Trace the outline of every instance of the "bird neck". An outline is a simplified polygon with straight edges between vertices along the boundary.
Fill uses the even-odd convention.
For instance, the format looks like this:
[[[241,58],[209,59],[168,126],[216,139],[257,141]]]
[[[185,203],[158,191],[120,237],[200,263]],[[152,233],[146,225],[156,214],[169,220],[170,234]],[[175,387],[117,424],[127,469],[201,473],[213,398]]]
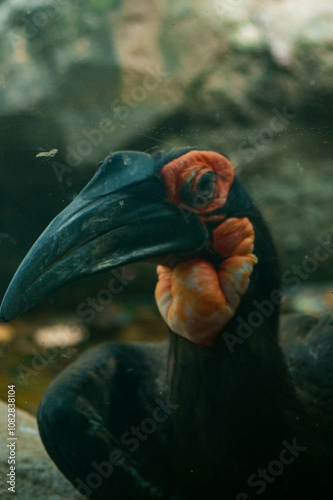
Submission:
[[[171,400],[180,406],[174,414],[172,423],[173,441],[179,458],[175,466],[183,482],[185,477],[194,484],[194,491],[198,486],[198,482],[221,477],[231,485],[243,477],[245,483],[250,473],[258,467],[272,460],[282,449],[284,440],[296,438],[295,428],[299,423],[301,411],[276,339],[267,329],[264,324],[232,352],[228,348],[222,333],[212,347],[204,348],[191,343],[181,337],[171,334],[169,358],[170,386]],[[228,331],[232,333],[235,324],[231,321],[228,326]]]

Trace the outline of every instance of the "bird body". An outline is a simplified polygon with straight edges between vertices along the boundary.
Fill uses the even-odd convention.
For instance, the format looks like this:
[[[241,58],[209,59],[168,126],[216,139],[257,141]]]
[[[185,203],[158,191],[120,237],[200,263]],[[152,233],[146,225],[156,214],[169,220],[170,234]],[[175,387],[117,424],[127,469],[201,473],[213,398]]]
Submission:
[[[332,490],[330,478],[333,464],[333,318],[292,317],[283,323],[279,332],[280,279],[276,251],[266,224],[225,156],[215,152],[192,148],[151,155],[133,152],[114,153],[104,161],[93,179],[65,210],[58,215],[37,241],[18,270],[3,301],[1,315],[6,321],[40,301],[44,295],[74,279],[130,262],[145,260],[158,262],[158,280],[155,293],[157,305],[169,329],[169,342],[155,345],[108,342],[88,351],[54,380],[42,398],[38,414],[41,437],[48,452],[60,469],[76,488],[91,499],[137,500],[250,499],[322,499]]]

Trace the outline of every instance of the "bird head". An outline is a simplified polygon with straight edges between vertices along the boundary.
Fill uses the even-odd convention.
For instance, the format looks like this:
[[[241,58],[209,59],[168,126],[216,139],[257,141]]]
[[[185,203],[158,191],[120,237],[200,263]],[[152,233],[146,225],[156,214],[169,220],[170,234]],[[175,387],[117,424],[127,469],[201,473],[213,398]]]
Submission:
[[[271,290],[279,288],[275,251],[265,224],[254,204],[234,172],[234,168],[228,158],[214,151],[188,148],[149,155],[141,152],[115,152],[104,160],[93,178],[79,194],[48,226],[33,246],[19,267],[4,297],[1,308],[1,316],[6,322],[32,307],[51,292],[79,278],[136,261],[148,261],[157,263],[158,280],[155,295],[158,307],[165,321],[173,332],[196,344],[210,346],[244,302],[267,297]],[[277,327],[276,310],[270,319],[273,334]]]

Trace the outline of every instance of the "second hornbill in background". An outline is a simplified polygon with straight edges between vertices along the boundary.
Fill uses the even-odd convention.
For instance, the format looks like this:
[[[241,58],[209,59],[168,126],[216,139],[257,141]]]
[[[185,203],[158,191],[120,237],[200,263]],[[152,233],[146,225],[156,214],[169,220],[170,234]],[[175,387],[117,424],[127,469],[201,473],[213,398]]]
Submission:
[[[231,163],[224,155],[211,151],[187,148],[153,155],[136,152],[115,153],[106,158],[92,180],[65,210],[54,219],[32,248],[14,277],[2,304],[1,317],[8,321],[37,303],[48,293],[75,279],[132,262],[145,260],[157,263],[158,281],[155,294],[158,307],[170,331],[170,342],[157,345],[109,342],[87,352],[58,376],[43,396],[38,415],[40,432],[47,451],[63,473],[81,492],[93,499],[133,500],[166,499],[283,499],[323,499],[332,490],[333,440],[333,322],[330,316],[317,319],[305,316],[292,320],[286,333],[278,335],[280,284],[277,256],[268,230],[258,210],[235,174]]]

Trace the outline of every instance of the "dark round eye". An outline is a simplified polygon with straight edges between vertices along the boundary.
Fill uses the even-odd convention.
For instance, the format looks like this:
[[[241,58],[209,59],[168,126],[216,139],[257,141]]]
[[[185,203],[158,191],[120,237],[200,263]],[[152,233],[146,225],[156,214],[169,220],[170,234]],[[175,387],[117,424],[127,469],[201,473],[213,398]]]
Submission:
[[[214,171],[209,170],[202,175],[198,174],[193,178],[186,181],[181,191],[181,195],[182,199],[186,204],[195,208],[201,208],[205,206],[213,200],[215,196],[216,192],[216,175]]]

